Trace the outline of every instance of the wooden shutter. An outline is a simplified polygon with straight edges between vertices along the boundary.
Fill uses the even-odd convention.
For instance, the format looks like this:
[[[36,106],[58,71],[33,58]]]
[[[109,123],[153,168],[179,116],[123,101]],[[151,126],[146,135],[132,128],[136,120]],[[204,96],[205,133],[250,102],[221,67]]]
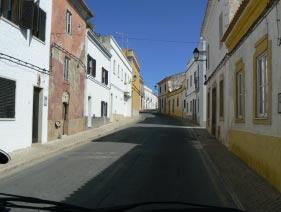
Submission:
[[[19,24],[19,6],[20,0],[12,0],[12,9],[11,7],[12,11],[12,14],[11,21],[17,25]]]
[[[93,67],[92,72],[93,77],[96,77],[96,60],[92,59],[92,63]]]
[[[40,7],[39,9],[39,33],[38,38],[43,41],[45,41],[46,25],[46,15],[45,11],[43,11]]]
[[[107,118],[107,109],[108,103],[105,103],[105,115]]]
[[[105,70],[105,84],[108,85],[108,72],[109,71]]]
[[[33,27],[32,32],[34,36],[38,37],[39,25],[39,8],[38,4],[34,4],[34,8],[33,23]]]
[[[104,103],[105,102],[101,101],[101,117],[105,116],[104,115]]]
[[[87,74],[90,75],[91,73],[91,69],[90,71],[91,67],[91,59],[90,55],[87,55]]]
[[[32,0],[22,0],[21,3],[20,21],[20,27],[27,29],[32,29],[33,25],[33,21],[34,7],[34,1]]]
[[[15,100],[16,96],[15,94],[16,86],[16,82],[11,80],[5,79],[0,77],[0,118],[15,118]]]

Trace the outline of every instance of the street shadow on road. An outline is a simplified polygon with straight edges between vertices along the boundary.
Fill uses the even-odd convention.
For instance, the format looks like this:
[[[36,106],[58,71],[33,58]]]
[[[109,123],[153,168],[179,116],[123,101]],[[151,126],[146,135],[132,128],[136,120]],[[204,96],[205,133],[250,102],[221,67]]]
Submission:
[[[135,144],[135,146],[115,160],[107,167],[83,185],[64,200],[67,203],[90,208],[104,207],[131,204],[133,203],[157,201],[177,201],[218,206],[223,206],[214,189],[197,151],[189,142],[193,142],[194,138],[189,131],[177,128],[161,128],[131,127],[98,139],[93,140],[93,144],[98,143],[116,143],[120,145],[121,149],[128,144]],[[155,121],[147,119],[142,123],[150,123]],[[173,124],[177,126],[181,123],[174,120]],[[167,124],[171,125],[171,122],[167,120]]]
[[[143,115],[145,118],[145,120],[138,123],[145,124],[159,124],[163,125],[180,126],[195,126],[190,121],[178,118],[173,118],[165,115],[159,114],[147,114]]]

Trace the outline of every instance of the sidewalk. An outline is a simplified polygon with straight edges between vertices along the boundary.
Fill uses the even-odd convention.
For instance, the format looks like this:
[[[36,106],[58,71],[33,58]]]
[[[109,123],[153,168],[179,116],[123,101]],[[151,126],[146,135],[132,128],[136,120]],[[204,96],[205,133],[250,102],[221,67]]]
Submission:
[[[218,172],[219,176],[226,186],[237,195],[239,199],[246,211],[265,212],[263,211],[277,212],[281,211],[281,193],[274,188],[264,179],[246,165],[246,164],[233,154],[224,146],[212,136],[204,129],[194,129],[196,136],[201,143],[205,152],[206,152],[211,159],[215,166]]]
[[[98,128],[95,128],[88,130],[82,132],[49,142],[45,144],[35,144],[28,148],[16,151],[11,153],[10,155],[12,159],[8,164],[4,165],[0,165],[0,178],[6,177],[14,173],[29,167],[37,163],[42,162],[63,152],[68,151],[75,148],[88,143],[92,140],[115,132],[123,129],[127,127],[128,125],[136,123],[144,119],[140,117],[138,118],[131,118],[125,119],[121,121],[109,123]]]

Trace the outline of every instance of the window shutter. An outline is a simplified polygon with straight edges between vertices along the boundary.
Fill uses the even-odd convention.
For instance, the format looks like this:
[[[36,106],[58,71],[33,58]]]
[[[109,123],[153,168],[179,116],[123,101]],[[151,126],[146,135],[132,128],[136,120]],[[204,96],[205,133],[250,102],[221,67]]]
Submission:
[[[108,85],[108,71],[105,71],[105,84]]]
[[[93,59],[92,62],[93,68],[92,69],[92,73],[93,77],[96,77],[96,60]]]
[[[101,101],[101,117],[105,116],[104,115],[104,107],[103,109],[104,105],[104,103],[105,102]]]
[[[34,36],[38,37],[39,25],[39,8],[38,4],[34,4],[34,9],[33,24],[33,29],[32,31]]]
[[[16,88],[16,82],[11,80],[5,79],[0,77],[0,118],[15,118],[15,100],[16,96],[15,92]]]
[[[87,55],[87,74],[90,75],[91,73],[91,69],[90,71],[91,65],[90,67],[91,59],[90,55]]]
[[[19,22],[19,6],[20,0],[13,0],[12,3],[12,16],[11,18],[13,23],[17,24],[18,26]]]
[[[27,29],[32,29],[33,25],[33,21],[34,7],[34,1],[32,0],[22,0],[21,3],[20,23],[20,27]]]
[[[39,10],[39,39],[43,41],[45,41],[46,24],[46,14],[40,7]]]
[[[107,118],[107,107],[108,103],[105,103],[105,115]]]

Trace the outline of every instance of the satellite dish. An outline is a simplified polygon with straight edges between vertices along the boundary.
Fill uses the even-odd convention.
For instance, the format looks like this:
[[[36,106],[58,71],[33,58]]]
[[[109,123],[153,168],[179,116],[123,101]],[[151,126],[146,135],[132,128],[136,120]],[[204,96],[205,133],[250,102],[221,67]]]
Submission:
[[[0,150],[0,164],[7,164],[11,159],[10,155],[2,150]]]

